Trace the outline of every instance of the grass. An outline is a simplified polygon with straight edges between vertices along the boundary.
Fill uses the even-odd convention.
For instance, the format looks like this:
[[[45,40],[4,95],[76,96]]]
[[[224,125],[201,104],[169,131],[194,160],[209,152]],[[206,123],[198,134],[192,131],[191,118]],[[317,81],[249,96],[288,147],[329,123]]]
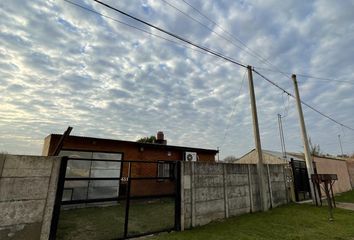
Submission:
[[[125,202],[118,205],[106,207],[94,207],[66,210],[61,210],[57,233],[57,240],[89,240],[91,239],[100,240],[114,239],[123,237],[124,228],[125,206]],[[167,199],[153,200],[132,200],[130,204],[129,225],[128,224],[129,235],[134,235],[143,233],[149,231],[156,231],[174,227],[174,201]]]
[[[334,222],[328,222],[328,212],[326,207],[317,207],[306,204],[291,204],[286,206],[282,206],[263,213],[254,213],[231,218],[221,221],[211,223],[207,225],[182,232],[164,233],[147,239],[152,240],[181,240],[186,239],[195,240],[216,239],[214,240],[229,239],[236,239],[249,240],[262,239],[266,240],[277,239],[292,240],[296,239],[307,240],[319,239],[334,240],[354,240],[354,211],[343,210],[338,208],[334,210]],[[66,239],[70,240],[111,239],[117,238],[123,236],[124,221],[124,204],[110,207],[95,207],[61,211],[57,239],[61,240]],[[160,230],[166,228],[173,227],[174,221],[173,217],[174,205],[173,201],[169,200],[162,200],[160,201],[135,201],[131,202],[129,229],[130,234],[138,234],[143,232]]]
[[[354,203],[354,190],[349,191],[344,193],[341,193],[341,194],[335,197],[335,200],[339,202]]]
[[[231,239],[253,240],[258,239],[271,240],[275,239],[290,240],[298,239],[305,240],[323,239],[330,240],[354,240],[354,212],[340,209],[335,209],[333,222],[328,222],[328,213],[326,207],[317,207],[305,204],[302,205],[292,204],[291,205],[283,206],[264,213],[258,213],[248,214],[228,219],[224,221],[211,223],[207,225],[182,232],[176,232],[168,234],[164,233],[155,237],[149,238],[149,240],[181,240],[179,239],[197,240],[214,239],[212,240]]]

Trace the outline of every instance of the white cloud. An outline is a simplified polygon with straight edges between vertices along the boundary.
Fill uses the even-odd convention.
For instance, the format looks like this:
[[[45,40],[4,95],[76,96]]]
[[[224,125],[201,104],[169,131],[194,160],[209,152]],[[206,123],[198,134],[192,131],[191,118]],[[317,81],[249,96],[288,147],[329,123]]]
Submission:
[[[40,154],[44,137],[52,132],[61,133],[69,125],[75,126],[73,134],[131,140],[163,130],[170,144],[209,148],[221,147],[221,156],[242,154],[253,148],[252,121],[249,104],[247,75],[241,92],[238,96],[245,70],[216,58],[149,35],[61,1],[34,2],[12,1],[6,4],[0,3],[1,22],[0,45],[0,114],[0,149],[13,153]],[[353,70],[354,56],[351,46],[354,39],[354,16],[350,13],[353,3],[337,4],[330,1],[301,2],[285,1],[226,1],[189,1],[193,5],[218,22],[240,40],[282,70],[304,73],[350,81],[354,78]],[[107,2],[152,23],[246,63],[267,68],[271,68],[238,47],[212,33],[161,1],[111,1]],[[260,127],[263,147],[274,150],[280,150],[276,113],[287,114],[283,122],[288,150],[301,151],[301,141],[295,104],[277,89],[255,75],[255,80]],[[347,125],[354,126],[353,85],[299,78],[301,93],[304,100]],[[346,153],[353,152],[354,134],[336,125],[304,107],[308,133],[327,152],[338,154],[337,135],[341,133]],[[169,37],[126,18],[91,1],[76,0],[76,2],[117,19],[170,39]],[[168,1],[220,33],[219,29],[182,2]],[[293,88],[291,80],[278,73],[262,70],[263,73],[292,92]]]

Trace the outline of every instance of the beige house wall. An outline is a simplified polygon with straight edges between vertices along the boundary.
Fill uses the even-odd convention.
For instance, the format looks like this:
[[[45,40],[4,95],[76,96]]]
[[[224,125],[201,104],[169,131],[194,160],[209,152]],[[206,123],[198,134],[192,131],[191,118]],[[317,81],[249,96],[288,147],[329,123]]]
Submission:
[[[351,159],[346,161],[349,174],[351,182],[351,186],[354,190],[354,159]]]
[[[320,174],[337,174],[338,180],[334,183],[333,188],[334,193],[339,193],[348,191],[354,188],[354,160],[350,160],[346,161],[345,160],[327,157],[319,157],[315,156],[313,160],[316,162],[317,172]],[[234,163],[241,164],[256,164],[258,160],[256,156],[255,150],[253,150],[246,154]],[[265,164],[283,164],[288,162],[283,160],[276,156],[263,152],[263,160]],[[298,161],[300,159],[304,160],[304,156],[300,154],[290,154],[295,157]]]
[[[248,153],[243,156],[238,160],[233,163],[242,164],[256,164],[258,161],[255,150],[252,150],[252,151]],[[288,162],[283,160],[279,158],[266,153],[263,153],[263,163],[266,164],[287,164]]]
[[[333,188],[334,193],[339,193],[348,191],[352,189],[350,178],[346,161],[337,159],[321,157],[316,157],[315,155],[314,159],[316,166],[318,174],[337,174],[338,180],[334,183]]]

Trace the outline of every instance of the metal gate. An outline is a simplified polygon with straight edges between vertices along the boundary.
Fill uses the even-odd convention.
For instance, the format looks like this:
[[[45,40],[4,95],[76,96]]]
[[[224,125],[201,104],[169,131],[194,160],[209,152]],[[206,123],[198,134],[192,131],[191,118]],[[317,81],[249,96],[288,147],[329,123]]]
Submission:
[[[295,194],[296,201],[301,201],[311,199],[311,193],[309,179],[308,175],[305,161],[302,161],[291,159],[291,165],[293,173],[293,178]],[[316,172],[315,163],[313,163],[314,169],[315,173]]]
[[[50,239],[123,239],[141,236],[164,231],[180,230],[180,161],[141,161],[73,158],[63,157],[61,164],[60,171],[51,227]]]

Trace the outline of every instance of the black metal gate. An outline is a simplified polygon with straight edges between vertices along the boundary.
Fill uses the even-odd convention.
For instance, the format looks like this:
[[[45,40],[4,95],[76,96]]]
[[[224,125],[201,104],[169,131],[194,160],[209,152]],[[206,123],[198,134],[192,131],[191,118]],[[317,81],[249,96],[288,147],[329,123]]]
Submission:
[[[309,179],[305,161],[302,161],[291,159],[291,165],[293,173],[295,195],[296,201],[301,201],[311,199],[311,193]],[[314,167],[315,173],[316,171],[316,167],[315,169]],[[315,162],[314,164],[313,162],[314,166],[315,167]]]
[[[164,231],[180,230],[180,161],[138,161],[72,158],[64,157],[61,164],[50,235],[50,239],[123,239],[141,236]]]

